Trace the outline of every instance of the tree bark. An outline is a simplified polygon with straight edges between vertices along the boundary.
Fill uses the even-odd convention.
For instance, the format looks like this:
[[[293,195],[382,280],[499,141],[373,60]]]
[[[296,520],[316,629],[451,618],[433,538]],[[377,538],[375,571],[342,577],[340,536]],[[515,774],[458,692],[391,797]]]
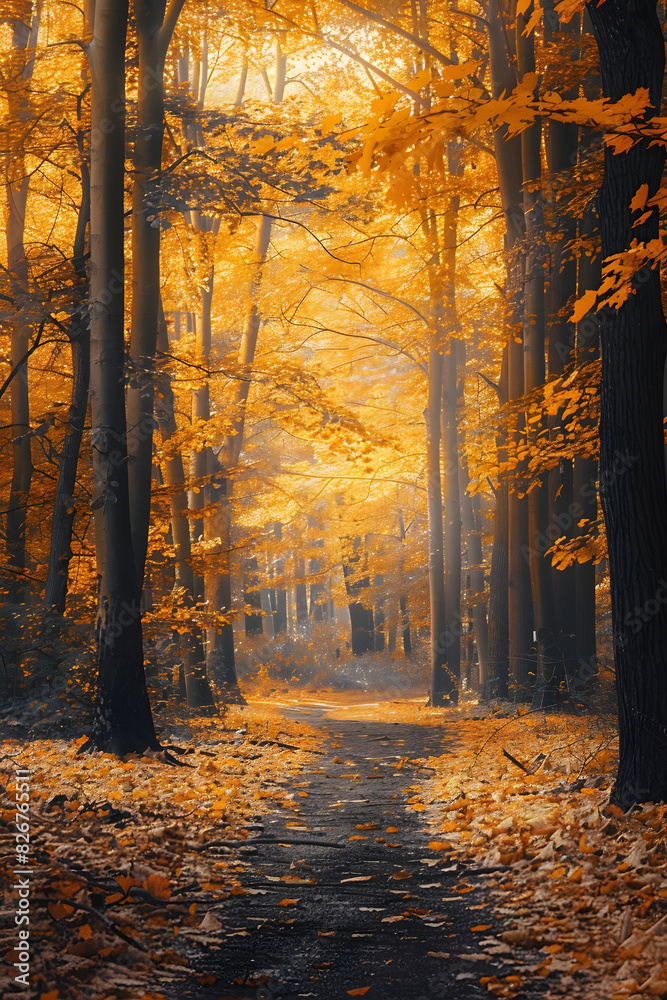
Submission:
[[[573,300],[577,283],[577,264],[567,246],[576,238],[576,222],[563,196],[556,187],[553,197],[552,211],[559,232],[550,247],[551,261],[549,280],[549,374],[559,375],[574,361],[576,333],[566,317],[568,305]],[[567,679],[576,673],[576,663],[578,607],[576,589],[577,566],[551,570],[557,636],[551,656],[552,673],[550,687],[564,689]],[[549,497],[547,519],[540,529],[547,538],[546,528],[552,525],[559,526],[559,536],[574,537],[578,532],[571,516],[572,505],[580,502],[574,488],[572,460],[563,460],[547,474]],[[577,158],[578,129],[576,125],[549,121],[545,127],[545,148],[549,172],[557,183],[573,168]],[[579,32],[578,15],[567,24],[559,25],[550,0],[550,10],[545,19],[545,41],[553,41],[556,34],[575,35]],[[548,420],[553,427],[561,425],[562,415],[558,414]],[[577,98],[578,87],[563,93],[563,98]]]
[[[160,239],[158,186],[161,168],[164,127],[164,67],[167,50],[178,16],[186,0],[171,0],[167,9],[166,0],[133,0],[139,56],[136,133],[133,156],[132,229],[133,284],[130,350],[132,365],[127,393],[127,440],[132,541],[137,577],[142,587],[147,550],[150,515],[153,443],[155,358],[160,300]]]
[[[71,346],[73,380],[67,428],[62,448],[51,530],[49,561],[44,601],[45,606],[61,614],[65,613],[72,534],[75,512],[73,499],[81,444],[87,411],[90,373],[90,340],[88,310],[84,303],[90,293],[86,261],[87,231],[90,221],[90,167],[85,153],[84,136],[80,128],[77,138],[80,160],[82,191],[73,250],[73,268],[81,283],[79,311],[67,331]]]
[[[172,536],[175,552],[174,590],[183,590],[183,599],[187,606],[193,607],[195,602],[194,579],[191,563],[191,541],[187,516],[188,504],[182,455],[178,453],[161,464],[164,482],[169,489]],[[200,627],[192,623],[184,654],[184,678],[187,707],[195,708],[213,706],[215,702],[206,675],[205,654]],[[164,445],[177,430],[173,390],[169,375],[158,367],[156,374],[155,416]],[[168,330],[161,302],[159,307],[157,347],[165,358],[169,353]]]
[[[128,13],[126,0],[96,0],[93,38],[88,47],[91,70],[91,170],[90,279],[91,391],[93,466],[95,485],[93,506],[104,536],[103,552],[97,552],[101,573],[97,628],[98,690],[91,735],[87,745],[121,754],[158,747],[145,683],[139,585],[132,546],[128,487],[124,382],[124,259],[125,47]]]
[[[433,345],[429,352],[429,370],[428,402],[425,414],[427,439],[427,494],[429,569],[430,642],[431,648],[431,680],[430,705],[437,706],[444,704],[445,680],[448,648],[445,639],[447,628],[445,609],[444,546],[442,491],[440,460],[441,416],[443,380],[444,347]]]
[[[26,568],[26,532],[27,508],[33,473],[27,355],[33,322],[31,315],[28,281],[28,264],[25,251],[24,238],[29,179],[26,173],[25,154],[21,148],[8,167],[6,236],[8,268],[15,310],[12,319],[10,358],[12,367],[18,369],[10,385],[13,469],[6,523],[7,564],[11,574],[9,585],[9,600],[22,603],[28,597],[24,575]],[[8,120],[24,126],[33,115],[29,96],[41,10],[40,2],[32,16],[32,4],[21,0],[13,23],[12,48],[5,87],[8,104]]]
[[[461,643],[462,627],[461,604],[461,524],[457,420],[459,340],[450,336],[449,351],[445,358],[444,369],[442,411],[441,410],[444,478],[443,503],[443,524],[445,559],[445,612],[447,655],[447,663],[444,689],[452,705],[458,703],[461,683]],[[454,296],[452,288],[448,297],[449,315],[453,315]],[[456,228],[454,222],[453,237],[454,249]]]
[[[279,586],[275,588],[275,595],[276,605],[273,616],[274,635],[287,630],[287,592],[284,586]],[[283,554],[279,554],[276,563],[276,571],[279,577],[283,577],[285,570],[285,562]],[[279,521],[274,523],[274,535],[279,544],[282,540],[282,525]]]
[[[659,270],[647,268],[634,282],[635,291],[617,311],[604,310],[601,325],[602,372],[600,434],[600,490],[607,532],[619,719],[619,767],[611,799],[625,810],[635,802],[664,800],[667,795],[667,769],[664,764],[667,742],[667,505],[662,414],[663,377],[667,350],[667,329],[662,309]],[[588,5],[599,52],[604,95],[615,101],[641,87],[648,89],[651,102],[646,118],[659,114],[665,61],[663,36],[654,4],[648,0],[638,0],[631,6],[621,0],[607,0],[600,6]],[[644,224],[633,228],[629,203],[642,184],[647,184],[650,199],[660,187],[665,158],[664,148],[642,140],[619,156],[606,147],[604,178],[599,197],[602,258],[627,250],[633,238],[643,242],[658,238],[658,214],[655,210]],[[626,463],[619,472],[619,456]]]
[[[508,566],[508,544],[509,488],[507,478],[502,476],[495,491],[494,532],[491,567],[489,579],[488,628],[488,687],[481,692],[483,698],[509,697],[509,671]],[[498,392],[498,398],[501,411],[508,399],[508,345],[504,350]],[[497,456],[499,465],[506,461],[506,435],[503,429],[496,437]]]
[[[259,588],[258,563],[254,555],[247,558],[246,584],[244,590],[244,598],[246,606],[255,609],[251,612],[245,611],[245,636],[263,635],[263,616],[261,612],[261,596]]]
[[[369,577],[359,577],[359,564],[364,560],[362,540],[358,537],[353,540],[353,555],[343,561],[343,570],[346,589],[348,597],[348,604],[351,626],[351,641],[353,655],[362,655],[374,651],[374,620],[373,609],[365,606],[358,598],[361,592],[369,586]],[[365,571],[362,565],[361,572]]]
[[[545,383],[545,307],[543,246],[546,241],[543,207],[541,157],[542,122],[537,118],[521,135],[521,148],[523,187],[523,205],[527,243],[524,266],[523,317],[524,362],[524,390],[525,394]],[[532,707],[548,708],[562,701],[560,685],[562,674],[559,652],[551,565],[538,542],[548,529],[549,513],[548,480],[542,481],[528,493],[528,546],[521,552],[528,562],[536,629],[536,689]],[[526,36],[524,32],[532,5],[524,15],[517,15],[516,26],[517,65],[520,77],[535,73],[534,33]],[[544,428],[540,420],[536,425],[525,425],[529,445]]]
[[[467,565],[470,579],[469,596],[479,668],[479,691],[485,698],[488,688],[488,630],[486,602],[484,598],[484,578],[481,515],[479,493],[472,497],[466,492],[469,480],[466,454],[461,450],[460,466],[461,488],[461,516],[462,528],[466,538]]]
[[[577,674],[583,677],[583,670],[589,675],[597,669],[595,564],[591,560],[584,563],[577,563],[575,569],[576,603],[576,638]],[[594,458],[576,457],[574,461],[573,479],[574,495],[580,510],[580,518],[593,524],[598,520],[598,497],[596,485],[598,478],[598,461]],[[587,364],[599,357],[599,316],[594,312],[589,314],[577,325],[577,365]],[[578,292],[581,296],[585,291],[599,287],[601,280],[601,258],[581,257],[579,263]],[[597,214],[594,201],[586,208],[580,230],[582,234],[592,234],[598,227]]]

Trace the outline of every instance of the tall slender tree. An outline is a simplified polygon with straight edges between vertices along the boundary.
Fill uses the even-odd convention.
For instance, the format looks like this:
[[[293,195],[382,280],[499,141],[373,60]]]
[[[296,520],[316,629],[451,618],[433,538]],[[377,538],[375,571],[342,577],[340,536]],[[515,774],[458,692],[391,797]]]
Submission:
[[[28,378],[28,356],[31,332],[35,321],[29,293],[28,268],[24,239],[29,182],[23,143],[23,138],[33,116],[30,95],[30,80],[33,73],[41,10],[40,2],[33,13],[30,0],[20,0],[12,22],[12,47],[6,79],[6,91],[9,119],[19,125],[22,133],[20,145],[8,162],[6,188],[8,206],[6,220],[7,265],[14,304],[11,340],[11,363],[16,372],[10,386],[13,470],[6,526],[7,564],[13,576],[9,588],[10,599],[21,602],[27,596],[23,576],[26,569],[26,530],[27,508],[32,479],[33,465],[31,447],[30,408]]]
[[[124,169],[125,147],[125,54],[128,13],[127,0],[96,0],[92,39],[88,46],[91,74],[91,210],[90,233],[91,436],[95,485],[93,505],[98,526],[96,541],[100,586],[97,623],[98,686],[92,731],[87,745],[122,754],[158,746],[145,681],[140,603],[141,590],[132,546],[126,442],[124,331]]]

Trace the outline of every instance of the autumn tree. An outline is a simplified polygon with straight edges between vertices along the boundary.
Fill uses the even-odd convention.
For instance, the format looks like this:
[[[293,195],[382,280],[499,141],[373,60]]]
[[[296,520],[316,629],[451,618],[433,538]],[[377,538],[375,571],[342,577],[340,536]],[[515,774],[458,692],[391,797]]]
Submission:
[[[100,583],[97,626],[98,687],[93,726],[88,745],[122,754],[158,746],[145,682],[140,601],[141,587],[136,568],[131,531],[126,440],[124,329],[124,270],[125,49],[128,13],[126,0],[96,0],[92,39],[88,45],[91,73],[91,203],[90,238],[91,434],[95,488],[93,506],[99,527],[96,538]]]

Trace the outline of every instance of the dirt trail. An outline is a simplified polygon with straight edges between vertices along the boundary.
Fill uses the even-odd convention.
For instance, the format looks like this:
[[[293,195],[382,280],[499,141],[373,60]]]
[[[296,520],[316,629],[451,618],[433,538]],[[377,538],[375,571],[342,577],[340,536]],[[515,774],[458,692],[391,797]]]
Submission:
[[[444,728],[394,723],[327,720],[321,707],[284,708],[284,715],[324,729],[326,753],[290,782],[298,814],[290,810],[270,813],[251,829],[251,837],[277,841],[244,847],[239,879],[247,894],[227,898],[214,912],[221,924],[219,945],[209,945],[197,961],[200,973],[216,975],[215,986],[160,986],[166,996],[202,1000],[317,998],[327,1000],[361,994],[369,1000],[467,1000],[491,996],[479,977],[495,975],[506,976],[515,971],[509,955],[497,954],[492,963],[463,958],[489,948],[484,939],[501,929],[484,908],[484,877],[468,873],[427,847],[432,836],[422,823],[420,813],[405,807],[411,784],[428,777],[428,756],[456,751],[455,735]],[[280,845],[280,839],[317,840],[317,844]],[[302,882],[283,882],[284,876],[301,878]],[[470,930],[490,923],[488,931]]]

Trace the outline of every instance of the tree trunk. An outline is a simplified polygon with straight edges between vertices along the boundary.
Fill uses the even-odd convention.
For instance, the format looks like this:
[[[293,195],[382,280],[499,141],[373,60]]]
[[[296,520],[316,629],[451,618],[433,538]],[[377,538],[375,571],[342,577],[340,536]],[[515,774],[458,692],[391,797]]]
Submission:
[[[183,590],[183,600],[192,608],[195,602],[194,579],[191,564],[191,542],[187,517],[188,504],[182,455],[179,453],[163,462],[162,470],[165,485],[169,488],[172,536],[175,552],[175,569],[174,588]],[[193,624],[184,651],[184,678],[187,707],[195,708],[213,706],[215,702],[206,677],[205,655],[201,632],[198,625]],[[158,369],[156,377],[158,391],[155,397],[155,417],[161,432],[162,442],[166,443],[177,430],[175,415],[174,397],[170,376]],[[160,302],[157,346],[162,355],[169,355],[169,345],[166,319]]]
[[[213,475],[211,490],[211,505],[216,514],[205,519],[205,537],[211,537],[208,528],[209,522],[214,521],[215,541],[215,550],[210,554],[215,564],[206,570],[205,584],[209,613],[224,616],[225,620],[207,630],[207,669],[209,677],[215,680],[222,692],[225,703],[245,704],[245,700],[239,690],[235,664],[233,624],[231,618],[232,603],[230,561],[232,545],[231,538],[231,501],[232,484],[222,469]]]
[[[297,582],[295,586],[296,616],[296,620],[297,626],[306,627],[308,620],[308,605],[307,584],[304,582],[306,578],[305,561],[301,556],[296,561],[296,566],[295,570],[297,580],[303,582]]]
[[[551,262],[549,281],[549,373],[559,375],[574,361],[576,332],[566,318],[568,303],[573,299],[577,283],[577,264],[567,246],[576,238],[576,221],[562,195],[556,189],[552,211],[558,233],[550,248]],[[564,684],[576,671],[577,621],[576,581],[577,567],[551,570],[557,637],[552,655],[552,673],[550,687],[554,690]],[[563,460],[547,474],[549,498],[548,518],[540,528],[543,538],[548,537],[548,527],[558,526],[558,536],[574,537],[578,531],[571,515],[572,505],[580,501],[574,490],[572,460]],[[545,146],[549,173],[560,178],[573,168],[577,158],[578,129],[576,125],[550,121],[545,128]],[[579,31],[578,15],[567,24],[560,25],[552,9],[545,18],[545,41],[553,41],[556,32],[575,36]],[[563,414],[557,414],[548,420],[551,427],[560,426]],[[577,98],[578,87],[563,93],[563,98]]]
[[[535,677],[535,662],[531,659],[532,649],[533,609],[529,563],[525,557],[529,540],[528,510],[527,499],[518,495],[521,484],[517,483],[514,492],[509,492],[508,503],[508,614],[510,670],[514,688],[514,697],[519,700],[525,700],[530,697]],[[508,347],[508,383],[510,399],[518,399],[523,393],[524,382],[523,359],[523,346],[511,337]],[[518,433],[521,431],[521,421],[519,417]]]
[[[412,648],[410,626],[409,616],[407,608],[407,596],[403,594],[399,596],[399,605],[401,616],[401,622],[403,643],[404,655],[409,658],[412,653]]]
[[[488,683],[487,690],[482,689],[482,698],[507,698],[509,693],[509,636],[508,613],[508,543],[509,489],[507,479],[503,476],[500,480],[495,492],[494,532],[491,567],[489,579],[488,630]],[[498,392],[500,409],[507,403],[508,391],[507,381],[509,344],[504,350]],[[504,430],[496,436],[498,465],[506,462],[506,435]]]
[[[431,681],[430,704],[435,707],[444,704],[444,694],[447,689],[446,680],[447,648],[446,641],[447,623],[445,609],[444,546],[442,494],[440,463],[441,416],[443,381],[443,346],[439,350],[434,345],[429,352],[429,372],[428,403],[426,413],[427,453],[427,503],[428,525],[429,568],[430,641],[431,645]]]
[[[635,802],[664,800],[667,795],[665,756],[667,725],[667,494],[665,479],[662,397],[667,341],[667,330],[662,310],[659,270],[647,268],[634,282],[635,291],[618,310],[603,310],[601,326],[602,370],[600,436],[600,490],[607,531],[619,718],[619,768],[611,799],[625,810]],[[645,117],[659,114],[665,61],[664,42],[654,2],[638,0],[631,8],[621,0],[605,0],[604,5],[588,7],[599,50],[604,95],[614,101],[647,87],[652,105]],[[598,197],[603,258],[626,250],[633,239],[643,242],[658,238],[658,214],[655,210],[644,224],[633,228],[629,203],[643,183],[648,185],[649,200],[660,187],[665,158],[665,149],[642,140],[619,156],[606,146],[604,180]]]
[[[246,606],[254,609],[251,613],[245,612],[245,636],[263,635],[263,616],[261,612],[261,595],[259,587],[258,565],[256,556],[252,555],[247,561],[246,584],[244,590],[244,598]]]
[[[51,531],[49,562],[44,601],[45,606],[61,614],[65,613],[68,582],[68,567],[72,556],[71,545],[75,512],[73,496],[75,490],[79,455],[87,411],[90,371],[90,338],[86,315],[74,322],[68,331],[71,346],[73,381],[67,428],[60,458],[59,476],[56,491]]]
[[[462,528],[466,538],[467,565],[470,579],[469,598],[472,614],[473,628],[477,650],[479,669],[479,690],[484,698],[488,689],[488,631],[486,602],[483,597],[484,591],[483,549],[482,540],[481,517],[479,494],[472,497],[466,492],[469,480],[468,474],[467,459],[461,448],[460,468],[461,486],[461,514]]]
[[[218,565],[208,572],[206,587],[206,598],[210,608],[217,613],[229,614],[231,610],[231,582],[229,562],[229,549],[231,545],[231,502],[233,491],[231,472],[238,463],[243,443],[247,400],[250,386],[250,368],[254,359],[261,318],[256,302],[261,276],[261,267],[268,251],[271,229],[271,220],[263,216],[260,224],[257,271],[251,284],[251,304],[246,327],[242,337],[238,359],[242,377],[237,380],[231,406],[235,433],[226,437],[216,455],[213,481],[218,481],[218,487],[211,490],[211,503],[213,507],[220,496],[219,506],[204,522],[204,539],[215,543],[214,555],[218,556]],[[230,700],[241,700],[235,673],[233,630],[230,620],[222,629],[209,631],[207,656],[211,669],[219,672]],[[229,603],[219,604],[220,599]],[[227,556],[223,551],[227,545]]]
[[[386,599],[383,594],[376,598],[374,610],[374,652],[383,652],[385,648],[385,607]],[[374,585],[375,588],[384,588],[384,577],[381,573],[375,576]]]
[[[88,311],[82,303],[89,296],[89,284],[86,264],[87,230],[90,220],[90,172],[85,150],[83,133],[80,128],[77,140],[80,157],[82,191],[73,250],[73,268],[81,283],[81,313],[75,317],[68,331],[71,346],[73,380],[67,430],[63,442],[51,529],[49,562],[44,601],[45,606],[61,614],[65,613],[73,525],[75,514],[73,495],[75,490],[78,461],[88,405],[90,370],[90,336],[88,326]]]
[[[591,560],[584,563],[577,563],[575,569],[576,593],[576,633],[577,673],[581,678],[597,670],[596,617],[595,564]],[[594,458],[575,457],[574,463],[573,483],[576,502],[580,508],[577,512],[581,519],[593,524],[598,519],[598,500],[596,484],[598,477],[598,461]],[[577,325],[577,365],[589,364],[599,356],[599,316],[595,313],[590,313]],[[583,256],[579,262],[578,291],[580,296],[587,290],[599,287],[601,280],[601,258],[593,259]],[[581,226],[582,234],[592,234],[597,228],[598,223],[594,203],[590,203],[585,211]]]
[[[168,45],[184,0],[172,0],[166,12],[166,0],[133,0],[139,56],[138,77],[137,122],[133,153],[132,231],[133,286],[130,349],[132,364],[127,395],[127,445],[132,541],[137,577],[142,587],[147,550],[150,518],[154,417],[154,370],[160,300],[160,231],[157,199],[161,167],[164,126],[164,66]]]
[[[26,569],[26,531],[27,509],[33,470],[31,443],[27,353],[29,349],[32,325],[28,281],[28,265],[25,252],[24,235],[29,179],[26,173],[25,156],[21,148],[8,166],[6,237],[7,263],[15,309],[12,319],[10,358],[13,369],[18,369],[10,385],[10,406],[12,429],[13,470],[6,524],[7,565],[10,571],[9,600],[15,602],[25,601],[27,597],[24,574]],[[8,121],[24,124],[34,116],[29,95],[42,3],[38,3],[32,17],[32,4],[23,0],[18,5],[17,16],[13,21],[12,49],[5,88],[8,104]]]
[[[455,704],[459,701],[461,678],[461,638],[462,632],[461,599],[461,525],[457,420],[459,341],[452,336],[449,340],[449,352],[445,357],[445,370],[443,382],[442,425],[444,481],[443,502],[443,523],[445,558],[445,609],[447,660],[445,687],[450,703]],[[453,312],[453,287],[450,292],[449,311],[451,316]],[[455,246],[455,235],[456,229],[454,224],[453,240]]]
[[[541,123],[538,118],[521,136],[523,191],[523,205],[527,244],[523,302],[524,392],[528,393],[545,383],[545,310],[543,246],[546,238],[541,185]],[[552,574],[550,559],[546,558],[539,541],[548,529],[549,505],[548,482],[544,481],[533,487],[528,495],[528,546],[523,550],[529,569],[536,628],[536,689],[532,707],[547,708],[562,701],[560,686],[562,674],[558,645]],[[534,34],[524,35],[526,23],[532,8],[523,15],[518,15],[516,21],[517,64],[520,77],[535,73]],[[542,429],[542,421],[527,427],[528,442],[534,441]]]
[[[275,597],[276,605],[273,616],[274,635],[287,631],[287,592],[284,586],[278,586],[275,590]],[[284,557],[281,553],[276,560],[276,571],[279,577],[283,577],[285,570],[285,562]],[[275,522],[274,527],[274,532],[277,543],[282,541],[282,526],[279,522]]]
[[[343,571],[347,594],[351,626],[351,641],[353,655],[361,655],[374,651],[374,617],[372,608],[367,608],[358,599],[360,592],[369,587],[369,577],[359,578],[357,574],[360,561],[364,558],[362,554],[363,548],[361,538],[355,538],[353,545],[353,555],[348,559],[343,561]]]
[[[98,556],[101,574],[97,627],[98,688],[92,732],[87,745],[121,754],[158,747],[145,683],[139,585],[132,547],[128,488],[124,383],[124,263],[125,45],[128,13],[126,0],[96,0],[93,38],[88,48],[91,68],[91,173],[90,280],[91,391],[93,464],[95,484],[93,505],[106,543]]]

